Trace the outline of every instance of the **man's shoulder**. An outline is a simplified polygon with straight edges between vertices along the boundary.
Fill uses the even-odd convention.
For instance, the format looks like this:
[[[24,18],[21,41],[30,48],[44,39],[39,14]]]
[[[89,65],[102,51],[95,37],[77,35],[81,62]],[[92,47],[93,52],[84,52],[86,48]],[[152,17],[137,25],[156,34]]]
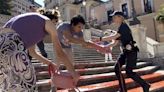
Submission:
[[[122,30],[126,31],[130,31],[130,30],[129,26],[125,23],[122,23],[120,27],[119,26],[119,31],[123,31]]]
[[[126,23],[122,23],[120,27],[121,28],[129,28],[129,27]]]
[[[57,27],[57,28],[66,27],[70,27],[72,25],[68,22],[64,22],[60,23]]]
[[[63,22],[58,25],[59,27],[64,26],[68,26],[72,25],[68,22]]]
[[[62,22],[64,23],[60,23],[57,27],[57,30],[61,30],[61,31],[65,30],[69,30],[71,26],[72,25],[68,22]]]

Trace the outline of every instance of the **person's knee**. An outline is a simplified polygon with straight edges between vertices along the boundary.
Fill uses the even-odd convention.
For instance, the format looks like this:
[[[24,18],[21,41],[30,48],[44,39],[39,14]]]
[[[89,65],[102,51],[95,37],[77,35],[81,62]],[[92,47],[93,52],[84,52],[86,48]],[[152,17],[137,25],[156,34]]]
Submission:
[[[120,70],[118,64],[116,64],[114,68],[114,72],[117,74],[118,74]]]
[[[133,71],[130,69],[126,69],[126,75],[129,77],[133,76]]]

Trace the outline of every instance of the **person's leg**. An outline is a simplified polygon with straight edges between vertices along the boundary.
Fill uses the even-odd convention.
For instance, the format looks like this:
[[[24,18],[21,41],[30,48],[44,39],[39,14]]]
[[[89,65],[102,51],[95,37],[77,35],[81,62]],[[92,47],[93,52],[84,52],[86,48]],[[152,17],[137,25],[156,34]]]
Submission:
[[[109,52],[109,60],[112,61],[113,60],[112,55],[112,51],[113,47],[110,48],[111,52],[110,54]]]
[[[71,61],[74,66],[74,60],[73,55],[72,48],[64,48],[64,51]]]
[[[149,92],[149,89],[150,85],[140,77],[137,73],[133,72],[132,68],[133,69],[136,68],[137,56],[137,52],[131,52],[127,54],[127,58],[126,71],[127,76],[131,78],[136,82],[140,84],[143,88],[144,92]]]
[[[108,62],[108,53],[105,53],[105,62]]]
[[[111,62],[113,60],[112,55],[112,53],[108,53],[109,59]]]
[[[124,66],[126,57],[124,53],[120,54],[120,55],[115,66],[115,73],[117,78],[119,82],[120,90],[120,92],[127,92],[127,91],[124,78],[121,72],[121,68],[123,64]]]
[[[48,55],[47,54],[45,50],[45,46],[44,45],[43,40],[38,43],[37,44],[38,47],[42,55],[47,58]]]
[[[6,33],[8,34],[3,34],[0,38],[3,40],[0,46],[0,63],[1,61],[0,70],[0,90],[3,92],[37,92],[36,82],[36,78],[34,68],[31,63],[27,54],[25,50],[26,50],[24,45],[22,41],[17,33]]]
[[[112,58],[112,54],[110,53],[105,53],[105,62],[112,61],[113,59]]]

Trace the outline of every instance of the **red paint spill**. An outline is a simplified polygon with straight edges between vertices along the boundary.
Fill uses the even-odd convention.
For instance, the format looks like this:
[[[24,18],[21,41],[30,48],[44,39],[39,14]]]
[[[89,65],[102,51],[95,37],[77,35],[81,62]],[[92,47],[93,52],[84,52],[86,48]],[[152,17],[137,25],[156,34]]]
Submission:
[[[151,85],[150,91],[157,89],[164,88],[164,81],[158,81],[160,82],[156,82],[152,84]],[[127,91],[129,92],[138,92],[142,91],[142,87],[137,87],[139,88],[134,88]]]
[[[78,87],[80,90],[81,91],[85,92],[86,91],[92,91],[97,89],[106,88],[110,88],[108,87],[113,88],[118,88],[118,84],[119,84],[117,80],[114,81],[108,82],[107,82],[96,84],[84,86]],[[155,73],[154,74],[150,74],[142,76],[143,79],[148,80],[152,80],[152,79],[161,77],[161,74]],[[134,83],[133,82],[133,80],[129,78],[127,79],[126,80],[126,84]]]

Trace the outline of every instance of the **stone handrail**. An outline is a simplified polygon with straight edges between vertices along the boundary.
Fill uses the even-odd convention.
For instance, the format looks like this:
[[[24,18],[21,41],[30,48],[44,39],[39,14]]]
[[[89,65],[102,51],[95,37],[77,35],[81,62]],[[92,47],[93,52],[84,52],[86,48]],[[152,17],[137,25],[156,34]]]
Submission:
[[[0,14],[0,26],[4,25],[12,16]]]
[[[146,38],[147,46],[147,50],[152,56],[153,57],[163,57],[164,55],[164,43],[160,43],[148,37]]]

